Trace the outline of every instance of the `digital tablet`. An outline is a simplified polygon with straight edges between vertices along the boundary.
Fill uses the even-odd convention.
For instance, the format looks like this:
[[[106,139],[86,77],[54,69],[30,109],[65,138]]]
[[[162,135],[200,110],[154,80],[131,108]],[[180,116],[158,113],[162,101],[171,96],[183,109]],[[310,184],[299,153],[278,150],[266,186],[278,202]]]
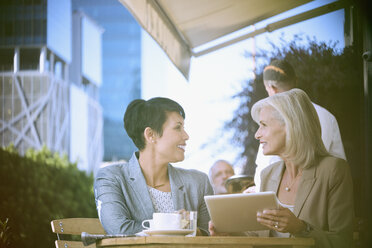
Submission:
[[[265,209],[279,209],[279,204],[277,198],[274,192],[260,192],[258,193],[250,193],[248,194],[244,193],[234,194],[218,195],[204,196],[205,201],[208,209],[209,214],[217,232],[237,232],[252,231],[264,230],[269,229],[257,222],[257,211],[261,211]]]

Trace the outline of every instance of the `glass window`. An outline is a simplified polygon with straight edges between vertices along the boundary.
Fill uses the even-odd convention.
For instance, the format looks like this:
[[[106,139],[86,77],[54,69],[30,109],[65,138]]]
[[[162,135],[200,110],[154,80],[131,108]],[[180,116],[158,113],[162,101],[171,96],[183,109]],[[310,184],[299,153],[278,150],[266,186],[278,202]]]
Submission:
[[[0,48],[0,71],[10,71],[13,69],[13,65],[14,49],[6,48]]]
[[[37,70],[39,65],[40,49],[41,48],[21,48],[20,51],[20,70]]]

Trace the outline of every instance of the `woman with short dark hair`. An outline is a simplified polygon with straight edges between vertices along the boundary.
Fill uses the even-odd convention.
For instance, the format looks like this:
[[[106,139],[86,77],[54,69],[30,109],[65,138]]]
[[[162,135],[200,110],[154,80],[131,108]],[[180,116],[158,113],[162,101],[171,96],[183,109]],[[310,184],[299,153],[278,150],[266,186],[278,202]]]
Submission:
[[[132,234],[142,231],[142,220],[151,219],[154,212],[172,212],[184,209],[188,211],[198,211],[198,234],[208,234],[208,227],[209,215],[204,200],[204,195],[212,195],[213,191],[206,174],[195,170],[189,170],[173,167],[170,163],[183,161],[187,141],[189,137],[184,128],[185,113],[182,107],[176,102],[170,99],[158,97],[147,101],[140,99],[132,101],[127,108],[124,117],[124,128],[138,149],[127,163],[111,165],[100,169],[97,174],[94,187],[97,209],[102,224],[107,234]]]

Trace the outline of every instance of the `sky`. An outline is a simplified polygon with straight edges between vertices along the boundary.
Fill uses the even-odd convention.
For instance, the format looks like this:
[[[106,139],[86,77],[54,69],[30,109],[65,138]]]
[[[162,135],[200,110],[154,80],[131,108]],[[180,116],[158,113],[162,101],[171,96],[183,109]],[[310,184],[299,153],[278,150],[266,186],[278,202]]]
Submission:
[[[158,96],[169,97],[182,105],[186,113],[185,128],[190,137],[186,147],[185,160],[173,165],[185,168],[197,169],[206,173],[215,161],[219,159],[224,159],[232,163],[236,174],[241,174],[243,162],[239,158],[242,148],[232,144],[231,139],[232,134],[223,129],[224,124],[231,119],[240,102],[231,98],[241,90],[242,82],[253,76],[253,61],[243,57],[244,51],[252,51],[254,47],[258,49],[269,49],[268,40],[276,42],[283,33],[286,40],[291,40],[295,34],[301,34],[305,36],[314,37],[319,41],[339,41],[337,48],[343,48],[344,44],[343,28],[344,20],[344,10],[339,10],[334,12],[296,24],[268,33],[262,34],[253,39],[248,39],[227,47],[197,58],[192,58],[189,82],[184,78],[152,38],[144,30],[142,41],[142,98],[147,99]],[[318,0],[269,19],[256,25],[259,28],[276,21],[297,13],[332,2],[328,0]],[[254,27],[248,27],[244,32],[250,31]]]

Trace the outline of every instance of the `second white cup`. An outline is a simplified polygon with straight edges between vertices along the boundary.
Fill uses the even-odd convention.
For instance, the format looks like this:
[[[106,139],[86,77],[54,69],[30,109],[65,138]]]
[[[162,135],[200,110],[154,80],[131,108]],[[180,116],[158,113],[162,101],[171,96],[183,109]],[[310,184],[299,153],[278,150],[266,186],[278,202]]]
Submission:
[[[181,229],[181,214],[177,213],[153,213],[153,219],[149,220],[144,220],[142,223],[142,227],[146,229],[157,230],[174,230]],[[148,223],[148,226],[145,224]]]

